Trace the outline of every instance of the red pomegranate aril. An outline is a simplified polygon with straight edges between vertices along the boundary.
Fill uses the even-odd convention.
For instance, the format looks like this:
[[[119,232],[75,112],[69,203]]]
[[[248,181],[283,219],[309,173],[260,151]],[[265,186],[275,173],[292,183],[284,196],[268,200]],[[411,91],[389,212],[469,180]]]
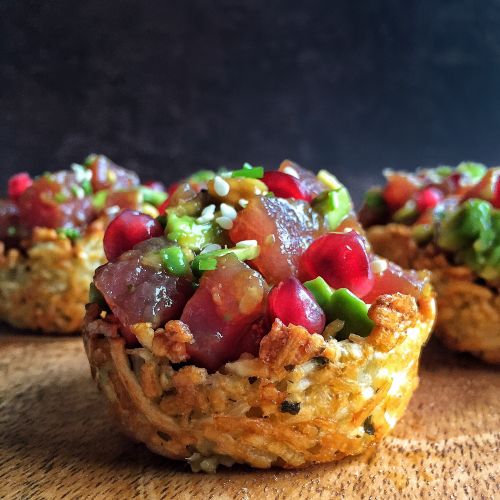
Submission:
[[[427,187],[421,191],[416,194],[415,199],[418,211],[421,213],[425,211],[433,208],[442,200],[444,196],[441,190],[437,188],[433,187]]]
[[[148,215],[139,212],[134,210],[124,210],[111,222],[106,230],[103,241],[105,254],[109,261],[113,261],[126,251],[131,249],[137,244],[148,239],[163,235],[163,229],[160,223]]]
[[[279,318],[286,325],[291,324],[304,327],[310,333],[320,333],[324,330],[325,324],[325,314],[312,295],[302,284],[300,281],[292,277],[282,282],[271,290],[268,300],[268,311],[271,319]]]
[[[312,197],[307,190],[302,184],[300,180],[291,175],[277,171],[271,171],[269,172],[265,172],[262,181],[266,184],[270,191],[274,193],[275,196],[283,198],[292,198],[300,200],[311,201]]]
[[[495,208],[500,209],[500,177],[499,177],[496,182],[492,203]]]
[[[9,179],[8,184],[8,194],[11,199],[15,201],[23,194],[26,189],[30,187],[33,183],[33,181],[29,174],[25,172],[21,172],[14,175]]]
[[[311,280],[319,276],[323,277],[332,288],[346,288],[359,297],[366,295],[373,286],[373,276],[370,266],[369,260],[362,237],[354,231],[340,233],[329,233],[314,241],[302,256],[300,264],[300,276],[302,281]]]

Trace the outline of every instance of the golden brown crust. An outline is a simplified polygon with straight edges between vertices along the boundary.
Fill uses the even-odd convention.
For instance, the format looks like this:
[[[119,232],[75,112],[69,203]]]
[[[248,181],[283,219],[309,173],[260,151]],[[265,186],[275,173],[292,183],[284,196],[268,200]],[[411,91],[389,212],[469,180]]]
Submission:
[[[214,472],[218,464],[246,463],[261,468],[276,466],[291,468],[335,460],[360,453],[380,441],[394,426],[403,413],[418,382],[417,370],[421,347],[428,338],[435,316],[434,298],[427,290],[417,304],[401,296],[378,301],[371,306],[370,314],[384,334],[374,339],[352,336],[350,341],[325,340],[322,336],[306,334],[303,328],[275,322],[271,331],[262,341],[259,357],[244,355],[237,361],[224,365],[217,373],[209,374],[205,369],[189,365],[180,368],[172,366],[167,355],[159,356],[146,346],[127,349],[123,339],[111,336],[112,330],[98,333],[102,318],[95,306],[89,307],[83,337],[94,378],[110,403],[117,421],[126,433],[158,453],[171,458],[189,460],[193,469]],[[395,318],[403,318],[407,327],[403,333]],[[177,333],[167,326],[165,335]],[[184,335],[185,342],[189,342],[189,335]]]
[[[101,221],[96,221],[84,234],[73,243],[68,238],[60,236],[54,229],[36,228],[33,232],[32,239],[25,244],[25,253],[15,249],[5,251],[2,244],[0,251],[0,319],[18,328],[33,330],[54,334],[72,334],[80,331],[85,311],[85,305],[88,300],[88,291],[95,269],[105,261],[102,243],[104,231]]]
[[[404,267],[418,269],[427,269],[432,271],[432,281],[437,294],[438,312],[436,334],[452,350],[469,352],[489,363],[500,363],[500,297],[498,288],[486,286],[478,283],[475,275],[468,267],[451,265],[443,254],[431,244],[419,248],[412,239],[410,227],[398,224],[390,224],[386,226],[374,226],[366,232],[374,251]]]

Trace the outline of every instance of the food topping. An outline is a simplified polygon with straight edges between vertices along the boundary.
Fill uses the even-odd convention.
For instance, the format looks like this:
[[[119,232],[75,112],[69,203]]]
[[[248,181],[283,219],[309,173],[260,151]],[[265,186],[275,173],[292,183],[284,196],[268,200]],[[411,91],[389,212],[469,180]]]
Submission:
[[[272,320],[276,318],[280,319],[285,325],[292,324],[302,326],[311,333],[321,333],[325,325],[325,315],[323,311],[316,301],[312,293],[296,278],[292,277],[282,282],[273,288],[269,296],[268,305],[269,314]]]
[[[176,321],[193,339],[185,345],[186,362],[214,371],[246,353],[266,359],[273,356],[273,342],[284,342],[286,336],[294,332],[320,356],[325,339],[349,340],[351,334],[365,337],[371,334],[374,324],[368,315],[369,307],[381,294],[401,292],[418,298],[423,286],[417,277],[370,254],[362,232],[352,212],[352,202],[347,191],[332,174],[322,170],[318,176],[289,161],[284,161],[277,172],[246,164],[235,171],[201,171],[169,188],[169,197],[151,185],[140,188],[141,202],[156,209],[158,217],[133,210],[123,210],[108,227],[104,240],[106,254],[110,262],[96,271],[94,296],[120,324],[120,331],[128,343],[148,343],[151,339],[150,332],[161,330],[166,343],[169,334],[164,322]],[[432,205],[434,192],[413,200],[415,206]],[[295,414],[299,407],[289,400],[282,411]],[[131,188],[125,188],[115,194],[128,192]]]
[[[412,226],[412,236],[419,245],[433,245],[443,252],[453,263],[469,267],[481,278],[493,284],[499,283],[500,277],[500,227],[498,223],[500,216],[500,168],[487,168],[482,164],[471,162],[463,162],[455,168],[447,167],[419,170],[414,174],[386,171],[387,185],[383,190],[374,188],[367,193],[364,204],[360,212],[360,220],[367,227],[372,225],[393,222]]]
[[[140,210],[156,217],[158,213],[158,208],[165,200],[167,195],[162,189],[161,183],[152,183],[148,186],[141,186],[136,174],[118,166],[102,155],[90,155],[82,165],[74,163],[70,169],[44,174],[33,179],[26,173],[22,172],[11,177],[8,184],[8,192],[13,208],[19,216],[14,225],[6,220],[6,215],[0,213],[0,227],[9,224],[11,234],[15,232],[18,236],[10,241],[13,246],[19,245],[22,239],[28,237],[35,227],[56,229],[58,233],[76,239],[75,235],[82,234],[87,226],[97,218],[103,217],[109,220],[122,209]],[[0,238],[5,241],[4,235],[0,233]]]
[[[321,275],[332,288],[347,288],[360,297],[366,295],[371,289],[373,285],[373,275],[368,257],[362,237],[354,231],[339,233],[329,233],[319,238],[311,244],[301,257],[300,267],[301,275],[305,280],[311,280]]]

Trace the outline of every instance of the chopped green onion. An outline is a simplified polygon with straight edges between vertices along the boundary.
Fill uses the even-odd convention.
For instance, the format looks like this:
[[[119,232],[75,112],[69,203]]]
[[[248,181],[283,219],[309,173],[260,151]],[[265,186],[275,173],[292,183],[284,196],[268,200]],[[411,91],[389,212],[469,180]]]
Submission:
[[[231,175],[233,177],[239,177],[259,179],[263,177],[264,173],[264,169],[262,166],[254,167],[247,163],[245,163],[242,169],[233,171]]]
[[[81,186],[75,184],[71,186],[71,190],[74,196],[79,199],[83,199],[85,195],[85,191],[84,190]]]
[[[170,246],[172,247],[165,248],[160,251],[161,258],[162,258],[162,266],[173,274],[177,276],[185,276],[189,271],[189,265],[185,256],[181,248],[176,246]]]
[[[81,186],[84,191],[85,195],[91,195],[93,192],[92,184],[91,184],[90,180],[86,179],[82,181]]]
[[[317,302],[324,311],[327,307],[333,294],[333,290],[326,282],[322,277],[318,277],[314,279],[303,283],[306,288],[312,293]]]
[[[337,333],[336,338],[340,341],[348,338],[349,334],[356,334],[363,337],[368,336],[374,327],[374,323],[368,316],[368,305],[345,288],[342,288],[335,291],[331,299],[326,312],[329,320],[341,319],[344,323],[343,328]]]
[[[202,271],[215,270],[217,266],[217,258],[228,254],[232,253],[241,261],[256,259],[260,253],[260,248],[257,244],[251,246],[245,246],[221,249],[199,254],[195,258],[192,263],[192,270],[195,275],[200,275]]]
[[[9,226],[7,229],[7,236],[8,236],[12,237],[16,235],[18,230],[17,229],[15,226]]]
[[[68,239],[73,240],[78,239],[81,235],[79,229],[75,228],[59,228],[55,231],[61,236],[67,237]]]

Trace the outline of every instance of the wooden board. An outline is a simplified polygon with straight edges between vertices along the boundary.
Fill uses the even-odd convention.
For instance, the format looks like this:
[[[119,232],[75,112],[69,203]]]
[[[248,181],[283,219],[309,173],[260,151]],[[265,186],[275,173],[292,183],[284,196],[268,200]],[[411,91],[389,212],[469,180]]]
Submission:
[[[154,455],[141,445],[130,442],[115,430],[91,377],[80,338],[42,338],[33,336],[0,334],[0,498],[119,498],[288,499],[373,497],[378,498],[400,498],[421,496],[427,498],[500,498],[500,370],[480,363],[469,356],[450,353],[433,340],[427,348],[422,361],[421,383],[404,418],[381,446],[370,455],[298,471],[257,471],[239,466],[229,470],[222,468],[217,475],[192,474],[184,464],[175,463]]]

